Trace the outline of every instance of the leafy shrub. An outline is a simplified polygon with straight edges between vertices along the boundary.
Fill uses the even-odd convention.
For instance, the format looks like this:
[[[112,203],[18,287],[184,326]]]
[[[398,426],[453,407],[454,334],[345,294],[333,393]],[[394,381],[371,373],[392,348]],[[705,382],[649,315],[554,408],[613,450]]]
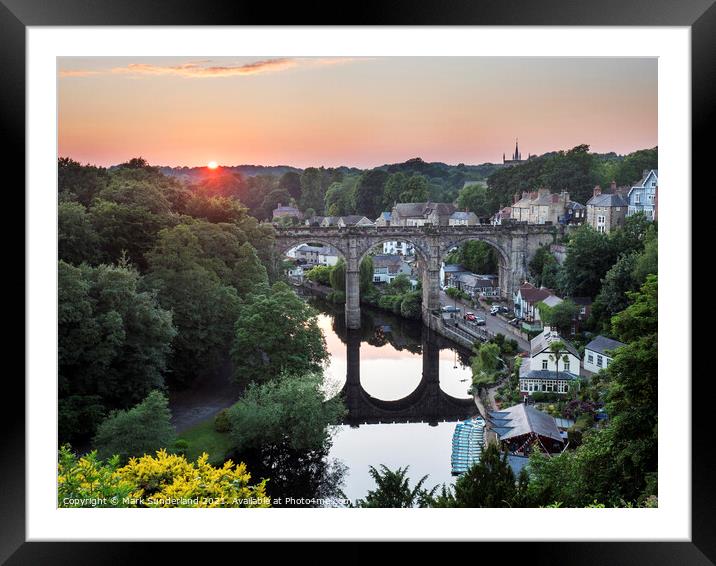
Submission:
[[[221,433],[225,433],[230,431],[230,421],[228,417],[227,409],[224,409],[217,414],[214,421],[214,427],[215,431]]]

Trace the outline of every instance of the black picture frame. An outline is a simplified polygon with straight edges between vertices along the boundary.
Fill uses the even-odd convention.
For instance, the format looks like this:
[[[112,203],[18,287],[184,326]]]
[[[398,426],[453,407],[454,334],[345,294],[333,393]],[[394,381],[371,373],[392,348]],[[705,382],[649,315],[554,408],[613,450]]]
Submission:
[[[712,144],[708,142],[716,97],[716,5],[713,0],[543,0],[539,2],[455,0],[448,3],[422,0],[400,0],[388,2],[334,3],[328,6],[299,3],[276,6],[265,3],[221,2],[194,0],[0,0],[0,130],[6,139],[5,164],[25,164],[25,35],[27,26],[182,25],[319,25],[447,25],[476,26],[499,25],[536,26],[685,26],[691,28],[692,84],[692,158],[693,184],[705,180]],[[711,375],[692,380],[692,423],[684,415],[671,415],[669,425],[692,430],[692,542],[618,542],[518,543],[509,542],[489,543],[488,551],[503,557],[524,558],[535,564],[709,564],[716,560],[716,491],[711,480],[708,448],[712,424],[708,421],[710,398],[708,385]],[[90,543],[26,542],[25,529],[25,424],[24,403],[12,402],[19,411],[13,415],[6,411],[0,477],[0,561],[9,564],[125,564],[137,559],[167,558],[165,548],[151,543]],[[6,399],[25,399],[25,387],[15,374],[5,381]],[[14,187],[25,186],[24,168],[13,167],[8,176],[16,176]],[[183,558],[207,551],[181,546]],[[26,208],[20,191],[15,192],[17,210]],[[474,559],[486,556],[483,545]],[[684,281],[690,285],[691,274],[685,274]],[[249,558],[243,549],[241,559]],[[691,309],[680,300],[680,307]]]

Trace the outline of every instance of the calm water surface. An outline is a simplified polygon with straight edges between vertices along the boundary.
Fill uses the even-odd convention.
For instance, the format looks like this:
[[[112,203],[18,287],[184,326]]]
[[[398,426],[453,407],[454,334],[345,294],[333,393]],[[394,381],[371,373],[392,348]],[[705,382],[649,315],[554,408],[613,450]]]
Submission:
[[[329,457],[341,460],[348,467],[343,490],[349,499],[363,498],[376,485],[369,474],[369,466],[385,465],[392,469],[409,466],[410,486],[427,474],[426,486],[455,483],[450,471],[451,442],[456,422],[478,413],[468,391],[470,383],[469,353],[458,349],[451,343],[429,331],[418,321],[408,321],[385,312],[363,309],[362,329],[348,331],[345,327],[342,308],[311,297],[308,301],[320,312],[319,323],[324,333],[331,359],[326,370],[325,390],[328,397],[343,393],[349,412],[344,423],[336,428]]]

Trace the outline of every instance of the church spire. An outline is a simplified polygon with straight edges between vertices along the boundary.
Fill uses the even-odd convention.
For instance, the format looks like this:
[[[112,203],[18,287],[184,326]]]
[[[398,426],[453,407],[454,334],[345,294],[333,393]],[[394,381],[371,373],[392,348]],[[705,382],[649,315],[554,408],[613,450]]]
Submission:
[[[515,160],[520,160],[520,156],[518,146],[518,140],[516,137],[516,143],[515,152],[513,158]]]

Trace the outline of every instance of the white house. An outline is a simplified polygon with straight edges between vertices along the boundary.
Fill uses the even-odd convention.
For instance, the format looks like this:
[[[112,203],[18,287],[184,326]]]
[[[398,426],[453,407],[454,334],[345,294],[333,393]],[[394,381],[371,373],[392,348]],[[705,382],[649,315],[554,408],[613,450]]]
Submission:
[[[627,215],[630,216],[639,212],[643,212],[648,220],[655,220],[656,195],[658,188],[658,170],[652,170],[644,170],[643,175],[641,180],[629,190],[628,197],[628,210]]]
[[[532,340],[530,344],[530,358],[523,359],[519,373],[519,382],[521,394],[526,397],[535,392],[543,392],[563,394],[568,393],[570,386],[579,385],[580,355],[574,346],[549,327],[545,327],[544,331]],[[549,346],[558,341],[562,342],[564,346],[556,356]]]
[[[396,241],[387,241],[383,243],[383,254],[389,255],[393,254],[402,255],[410,255],[414,254],[414,245],[408,242]]]
[[[456,211],[450,216],[448,221],[448,225],[453,226],[459,226],[463,225],[466,226],[479,225],[479,220],[475,213],[473,212]]]
[[[374,283],[390,283],[398,276],[402,274],[406,275],[410,277],[412,271],[409,265],[398,255],[376,255],[372,257],[374,273],[373,278]]]
[[[585,370],[596,373],[605,368],[613,361],[613,351],[624,345],[623,343],[600,335],[590,342],[585,348],[585,353],[583,365]]]

